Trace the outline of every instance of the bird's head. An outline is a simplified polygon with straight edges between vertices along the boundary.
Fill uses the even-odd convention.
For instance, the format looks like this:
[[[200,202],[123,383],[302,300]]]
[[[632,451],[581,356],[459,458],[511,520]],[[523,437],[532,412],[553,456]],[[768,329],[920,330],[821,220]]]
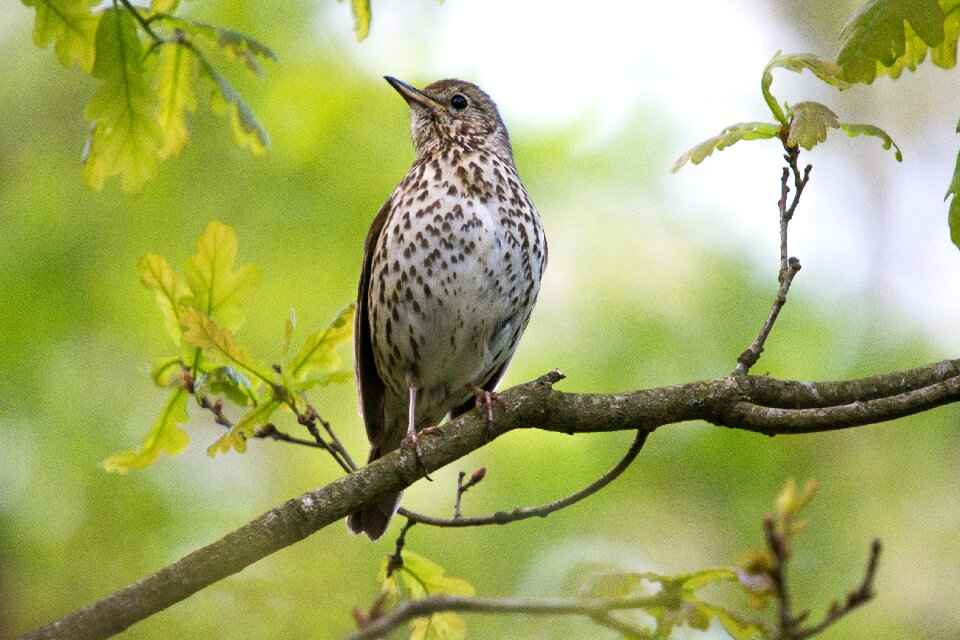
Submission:
[[[461,146],[490,152],[502,158],[512,160],[512,151],[507,130],[492,99],[475,84],[456,79],[445,79],[432,83],[421,90],[388,75],[385,79],[401,94],[411,108],[411,131],[414,144],[419,155],[436,146],[446,145]]]

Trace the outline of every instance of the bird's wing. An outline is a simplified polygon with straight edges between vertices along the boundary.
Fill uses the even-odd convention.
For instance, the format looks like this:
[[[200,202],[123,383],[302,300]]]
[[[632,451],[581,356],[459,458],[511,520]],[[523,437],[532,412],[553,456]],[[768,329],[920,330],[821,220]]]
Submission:
[[[392,196],[384,203],[375,217],[367,234],[364,244],[364,253],[357,297],[357,305],[354,323],[354,351],[359,410],[364,420],[368,438],[372,445],[377,446],[382,438],[384,426],[384,399],[385,385],[377,369],[374,357],[369,316],[369,294],[372,264],[376,246],[391,208]]]

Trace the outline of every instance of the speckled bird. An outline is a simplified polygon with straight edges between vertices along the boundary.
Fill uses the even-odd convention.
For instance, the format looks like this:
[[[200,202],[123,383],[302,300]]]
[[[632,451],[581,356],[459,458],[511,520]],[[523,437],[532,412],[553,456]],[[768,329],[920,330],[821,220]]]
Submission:
[[[421,90],[389,76],[385,78],[406,101],[411,109],[411,132],[417,155],[410,170],[379,210],[366,236],[355,320],[355,364],[360,407],[371,446],[370,462],[396,449],[411,445],[426,474],[419,443],[448,413],[452,419],[476,407],[492,423],[494,403],[503,403],[493,391],[505,372],[533,310],[547,260],[547,244],[538,213],[522,185],[516,169],[508,132],[492,99],[475,84],[455,79],[438,80]],[[348,517],[349,530],[376,539],[383,535],[400,502],[400,493],[382,498]]]

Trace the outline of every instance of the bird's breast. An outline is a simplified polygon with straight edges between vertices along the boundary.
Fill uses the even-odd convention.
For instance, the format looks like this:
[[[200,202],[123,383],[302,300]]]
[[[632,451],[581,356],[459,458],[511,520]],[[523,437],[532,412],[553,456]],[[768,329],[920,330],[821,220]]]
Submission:
[[[489,156],[450,153],[446,160],[439,157],[415,166],[394,193],[393,205],[377,245],[371,272],[370,304],[375,356],[384,381],[395,393],[404,394],[406,371],[413,370],[426,390],[432,385],[460,389],[510,357],[535,301],[545,261],[546,247],[539,217],[511,165]]]

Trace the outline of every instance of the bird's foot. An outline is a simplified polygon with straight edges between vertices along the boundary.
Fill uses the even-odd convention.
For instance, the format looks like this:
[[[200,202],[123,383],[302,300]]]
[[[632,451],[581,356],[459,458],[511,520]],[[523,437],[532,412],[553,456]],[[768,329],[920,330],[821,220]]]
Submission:
[[[488,440],[492,440],[494,435],[493,431],[494,413],[493,404],[499,405],[502,410],[506,412],[506,405],[501,395],[495,392],[485,390],[475,385],[469,385],[468,389],[475,394],[475,407],[478,413],[486,416],[487,432]]]
[[[432,482],[428,469],[425,463],[420,445],[420,441],[421,437],[429,435],[437,435],[444,436],[443,432],[438,426],[424,428],[418,432],[414,429],[408,430],[407,436],[401,441],[400,448],[401,452],[408,446],[413,445],[417,460],[423,471],[424,478]]]

